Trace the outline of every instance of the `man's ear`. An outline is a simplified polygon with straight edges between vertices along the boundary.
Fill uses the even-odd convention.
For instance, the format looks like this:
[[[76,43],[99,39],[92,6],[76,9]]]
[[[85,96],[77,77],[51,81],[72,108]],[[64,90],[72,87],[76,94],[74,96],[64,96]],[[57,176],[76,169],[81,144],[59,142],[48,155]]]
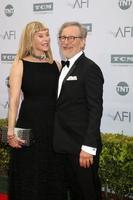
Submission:
[[[84,50],[85,48],[86,42],[86,38],[83,38],[82,40],[82,44],[81,49]]]

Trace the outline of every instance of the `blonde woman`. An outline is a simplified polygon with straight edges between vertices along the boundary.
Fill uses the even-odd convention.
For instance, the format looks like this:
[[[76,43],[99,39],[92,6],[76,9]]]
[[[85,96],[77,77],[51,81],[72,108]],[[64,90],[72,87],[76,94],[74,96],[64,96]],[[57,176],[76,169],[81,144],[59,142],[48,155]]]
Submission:
[[[59,159],[53,150],[52,142],[53,136],[53,128],[55,108],[58,81],[60,66],[53,59],[50,44],[50,40],[49,29],[40,22],[34,21],[27,24],[22,34],[17,55],[13,65],[11,69],[9,82],[10,86],[8,121],[8,142],[11,148],[11,157],[9,169],[9,200],[61,200],[65,199],[63,174],[62,173],[61,165]],[[14,131],[16,127],[26,129],[30,129],[33,139],[30,145],[28,147],[25,141],[16,136]],[[20,105],[21,93],[23,97]]]

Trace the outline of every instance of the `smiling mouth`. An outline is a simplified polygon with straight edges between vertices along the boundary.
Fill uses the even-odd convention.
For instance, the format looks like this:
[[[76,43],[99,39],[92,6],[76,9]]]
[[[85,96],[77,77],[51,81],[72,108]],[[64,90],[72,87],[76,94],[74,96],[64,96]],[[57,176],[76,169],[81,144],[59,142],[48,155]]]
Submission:
[[[72,47],[63,47],[64,50],[68,50],[72,49]]]
[[[46,44],[42,44],[42,47],[48,47],[48,43]]]

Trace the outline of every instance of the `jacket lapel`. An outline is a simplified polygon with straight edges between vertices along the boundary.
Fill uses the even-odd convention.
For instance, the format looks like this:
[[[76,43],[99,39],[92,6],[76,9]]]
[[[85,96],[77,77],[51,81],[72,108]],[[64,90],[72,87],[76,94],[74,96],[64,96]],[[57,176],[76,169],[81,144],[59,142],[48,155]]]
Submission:
[[[84,52],[75,62],[69,71],[66,75],[63,81],[62,85],[66,82],[67,78],[71,75],[77,66],[78,62],[84,57]]]
[[[58,98],[57,101],[59,100],[62,92],[62,88],[66,81],[69,76],[70,76],[77,66],[78,62],[83,58],[85,57],[84,52],[75,62],[69,71],[66,75],[62,83],[62,85],[60,93]]]

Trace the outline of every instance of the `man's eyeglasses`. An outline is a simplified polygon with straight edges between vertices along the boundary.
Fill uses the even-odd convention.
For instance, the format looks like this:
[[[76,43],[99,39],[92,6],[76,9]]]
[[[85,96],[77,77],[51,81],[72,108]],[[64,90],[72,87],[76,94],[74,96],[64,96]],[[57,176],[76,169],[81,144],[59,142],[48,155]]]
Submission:
[[[66,41],[66,40],[70,42],[73,42],[74,41],[78,38],[83,38],[80,36],[75,37],[77,36],[59,36],[59,40],[62,42]]]

